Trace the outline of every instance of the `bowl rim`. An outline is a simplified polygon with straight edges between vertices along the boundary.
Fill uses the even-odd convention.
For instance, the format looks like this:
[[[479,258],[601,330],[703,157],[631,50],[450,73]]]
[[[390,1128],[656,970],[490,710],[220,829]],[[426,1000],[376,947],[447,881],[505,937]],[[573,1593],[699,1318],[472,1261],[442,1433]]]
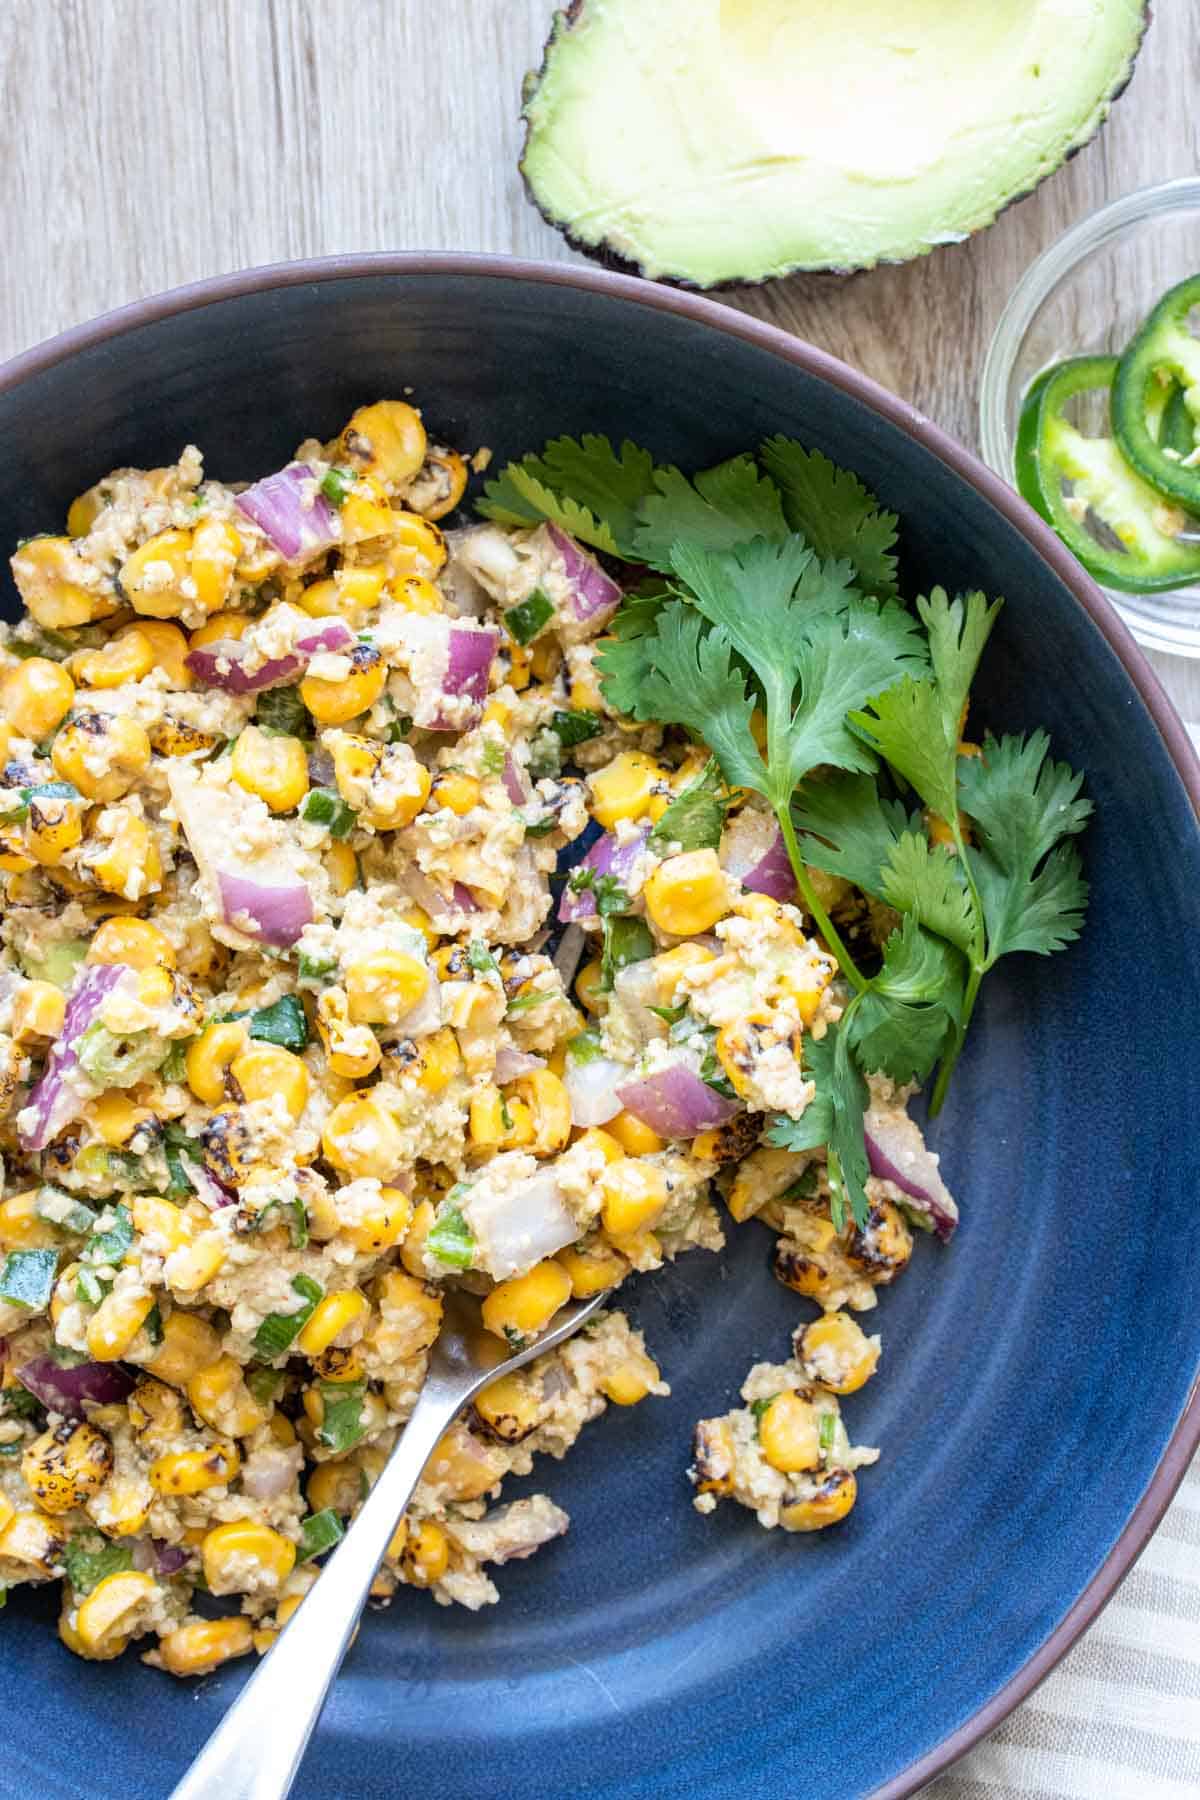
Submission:
[[[1200,757],[1158,677],[1113,606],[1044,521],[982,459],[915,408],[865,374],[805,340],[708,297],[602,269],[483,253],[356,252],[266,265],[198,280],[116,308],[49,338],[0,365],[0,394],[88,349],[148,325],[213,304],[278,289],[362,278],[432,276],[501,279],[597,294],[679,317],[754,346],[842,391],[914,439],[966,482],[1019,532],[1082,606],[1112,648],[1155,724],[1200,822]],[[1052,1631],[1002,1687],[944,1739],[874,1791],[868,1800],[907,1800],[943,1772],[993,1730],[1041,1683],[1107,1604],[1160,1523],[1200,1443],[1200,1374],[1198,1370],[1189,1396],[1143,1494],[1097,1572]]]

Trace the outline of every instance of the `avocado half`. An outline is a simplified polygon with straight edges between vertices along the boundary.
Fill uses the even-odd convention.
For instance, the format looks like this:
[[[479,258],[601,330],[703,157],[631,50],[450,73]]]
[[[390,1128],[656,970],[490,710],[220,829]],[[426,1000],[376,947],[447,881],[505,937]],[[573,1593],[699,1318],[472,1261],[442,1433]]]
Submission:
[[[851,271],[914,258],[983,229],[1008,203],[1028,193],[1092,137],[1128,80],[1150,15],[1147,0],[575,0],[556,16],[541,67],[525,81],[523,175],[535,205],[579,249],[653,278],[701,288],[762,281],[800,270]]]

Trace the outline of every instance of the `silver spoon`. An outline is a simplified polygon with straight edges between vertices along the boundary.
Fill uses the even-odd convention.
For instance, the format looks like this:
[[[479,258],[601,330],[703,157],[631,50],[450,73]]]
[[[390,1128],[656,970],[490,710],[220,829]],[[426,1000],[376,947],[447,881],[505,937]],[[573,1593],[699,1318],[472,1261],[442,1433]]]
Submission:
[[[459,1290],[446,1290],[442,1330],[432,1352],[427,1378],[416,1406],[384,1470],[320,1578],[178,1786],[170,1800],[283,1800],[290,1790],[330,1688],[355,1631],[373,1581],[400,1518],[440,1437],[463,1407],[489,1382],[561,1343],[579,1329],[609,1295],[566,1305],[544,1332],[514,1355],[482,1325],[478,1299]]]

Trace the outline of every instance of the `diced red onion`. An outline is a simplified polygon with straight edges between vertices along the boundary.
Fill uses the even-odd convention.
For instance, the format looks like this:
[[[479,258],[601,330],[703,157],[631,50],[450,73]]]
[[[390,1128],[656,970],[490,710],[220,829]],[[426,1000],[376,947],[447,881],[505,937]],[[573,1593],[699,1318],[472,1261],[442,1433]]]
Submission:
[[[69,1418],[83,1418],[83,1403],[90,1402],[101,1405],[118,1404],[125,1400],[135,1384],[135,1376],[118,1363],[84,1362],[71,1367],[61,1365],[47,1355],[33,1358],[15,1371],[17,1380],[44,1406]]]
[[[465,913],[477,913],[480,909],[479,904],[466,886],[456,880],[452,886],[452,898],[454,906]]]
[[[497,1052],[494,1070],[494,1081],[501,1086],[530,1074],[546,1065],[545,1058],[510,1045],[501,1045]]]
[[[755,807],[745,807],[726,828],[720,850],[720,860],[726,871],[751,891],[760,892],[782,901],[793,901],[796,891],[796,883],[781,830],[773,816]]]
[[[775,840],[765,856],[742,876],[742,885],[748,890],[764,894],[782,902],[790,902],[796,898],[796,881],[782,832],[777,830]]]
[[[125,975],[123,964],[83,964],[77,972],[65,1010],[63,1027],[49,1054],[43,1075],[31,1090],[26,1108],[35,1115],[32,1124],[18,1131],[22,1148],[28,1151],[41,1150],[81,1113],[88,1096],[66,1078],[77,1065],[76,1044],[101,1011],[104,1001]]]
[[[314,786],[325,787],[333,785],[335,781],[335,766],[332,756],[323,747],[317,746],[308,752],[307,763],[310,783]]]
[[[193,1560],[194,1552],[185,1546],[170,1545],[160,1540],[152,1539],[139,1539],[134,1542],[131,1553],[134,1568],[145,1573],[155,1573],[164,1577],[169,1577],[177,1573]]]
[[[466,729],[477,721],[487,695],[490,671],[499,641],[499,633],[491,628],[480,630],[453,623],[448,629],[447,666],[441,681],[442,696],[449,700],[465,698],[471,703],[469,713],[463,716],[456,707],[454,716],[438,709],[424,728],[434,731]]]
[[[625,1083],[616,1090],[622,1105],[664,1138],[682,1138],[722,1126],[739,1110],[738,1104],[720,1095],[685,1063],[681,1062],[659,1070],[649,1077]]]
[[[928,1217],[938,1237],[947,1242],[955,1230],[959,1216],[956,1203],[941,1178],[938,1157],[927,1149],[918,1126],[903,1113],[872,1108],[865,1115],[865,1143],[871,1171],[877,1178],[890,1182],[906,1196],[916,1209]]]
[[[622,589],[574,539],[551,523],[546,529],[562,560],[566,577],[570,587],[570,604],[576,622],[600,624],[603,617],[615,611],[622,598]]]
[[[573,1125],[581,1127],[601,1126],[612,1119],[623,1109],[618,1089],[628,1076],[628,1065],[600,1056],[585,1062],[578,1062],[568,1055],[563,1079],[570,1102]]]
[[[503,783],[506,793],[515,807],[526,804],[532,796],[532,790],[528,783],[523,769],[510,750],[506,755],[503,767]]]
[[[248,488],[236,498],[237,509],[257,524],[275,548],[289,562],[306,559],[331,547],[338,537],[337,515],[318,490],[313,470],[305,463],[294,463]]]
[[[349,651],[357,642],[357,637],[345,620],[337,618],[325,619],[315,630],[296,637],[295,646],[298,651],[309,657],[324,653],[336,654]]]
[[[251,671],[244,667],[252,648],[242,640],[221,639],[189,652],[185,659],[186,667],[208,686],[237,695],[256,694],[270,688],[292,682],[302,674],[310,658],[321,653],[339,653],[349,650],[356,642],[356,637],[344,620],[331,620],[295,640],[295,653],[267,660]]]
[[[617,883],[627,889],[633,868],[644,849],[649,835],[648,829],[644,829],[621,844],[612,833],[604,833],[576,867],[591,870],[595,877],[611,875]],[[584,922],[597,918],[595,894],[587,887],[575,893],[568,884],[561,894],[557,916],[561,923]]]
[[[204,1166],[185,1156],[181,1156],[180,1161],[186,1178],[201,1201],[212,1210],[218,1210],[237,1203],[237,1196],[219,1183]]]
[[[218,868],[217,874],[222,910],[226,922],[265,943],[284,948],[295,942],[314,915],[311,900],[306,886],[297,880],[286,884],[271,884]]]

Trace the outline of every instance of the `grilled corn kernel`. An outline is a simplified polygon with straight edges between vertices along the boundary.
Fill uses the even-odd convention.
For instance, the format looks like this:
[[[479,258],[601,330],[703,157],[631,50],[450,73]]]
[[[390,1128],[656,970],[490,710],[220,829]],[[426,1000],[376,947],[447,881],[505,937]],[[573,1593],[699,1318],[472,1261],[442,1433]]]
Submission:
[[[359,476],[340,510],[342,542],[348,546],[390,535],[396,515],[389,503],[386,488],[372,476],[367,474]]]
[[[10,1035],[16,1044],[23,1045],[39,1040],[56,1039],[62,1032],[65,1013],[65,994],[52,983],[38,980],[24,982],[13,997],[11,1010]]]
[[[152,649],[154,666],[165,673],[172,689],[182,692],[194,686],[194,679],[185,662],[191,646],[183,632],[177,625],[165,621],[144,619],[117,632],[112,640],[113,644],[122,642],[125,638],[137,635],[148,641]]]
[[[166,1317],[163,1324],[163,1337],[152,1358],[143,1365],[147,1372],[177,1388],[183,1388],[192,1375],[216,1361],[220,1352],[220,1340],[214,1328],[198,1314],[176,1307]]]
[[[158,1493],[170,1496],[192,1496],[232,1482],[240,1470],[241,1460],[236,1446],[230,1442],[218,1442],[204,1448],[169,1453],[155,1460],[148,1471],[150,1483]]]
[[[146,541],[125,560],[119,572],[119,582],[122,591],[136,612],[149,617],[170,620],[185,611],[189,603],[184,588],[190,574],[191,532],[170,527]]]
[[[796,1334],[795,1353],[807,1378],[816,1385],[838,1394],[850,1394],[861,1388],[876,1370],[880,1352],[879,1338],[869,1339],[855,1320],[845,1313],[835,1311],[815,1320]]]
[[[113,809],[103,814],[95,829],[95,836],[86,843],[80,857],[80,866],[86,869],[98,886],[115,895],[133,900],[161,888],[162,867],[158,848],[144,820],[129,812]]]
[[[88,1323],[86,1337],[88,1353],[97,1362],[115,1361],[123,1357],[139,1335],[155,1303],[152,1295],[113,1292],[106,1296]]]
[[[231,1438],[245,1438],[268,1422],[271,1410],[257,1401],[245,1383],[242,1367],[232,1357],[222,1356],[206,1367],[195,1372],[187,1382],[188,1401],[196,1415],[220,1435]]]
[[[382,950],[354,962],[346,969],[345,984],[351,1022],[357,1024],[396,1024],[418,1004],[429,987],[429,972],[423,960],[399,951]]]
[[[252,1042],[232,1060],[229,1069],[230,1075],[246,1101],[266,1100],[276,1095],[281,1096],[294,1121],[300,1119],[308,1102],[310,1087],[308,1071],[300,1057],[284,1048]]]
[[[731,1426],[726,1418],[698,1420],[694,1433],[694,1468],[697,1492],[724,1495],[733,1492],[735,1456]]]
[[[807,1471],[819,1467],[821,1456],[819,1437],[820,1421],[816,1408],[799,1394],[785,1391],[773,1397],[761,1414],[758,1424],[758,1435],[764,1457],[772,1467],[783,1473]]]
[[[395,511],[393,516],[384,554],[391,579],[400,584],[413,577],[429,578],[437,574],[446,562],[448,552],[445,538],[435,524],[418,514],[406,511]]]
[[[408,611],[423,615],[433,615],[443,611],[443,603],[437,587],[423,575],[400,576],[396,597],[398,604]]]
[[[485,1327],[499,1337],[530,1338],[542,1332],[571,1295],[571,1280],[566,1270],[554,1260],[544,1260],[524,1273],[501,1283],[488,1294],[482,1302],[481,1313]]]
[[[154,650],[148,637],[136,627],[131,627],[96,649],[78,652],[71,659],[71,671],[81,687],[95,689],[117,688],[139,680],[155,667]]]
[[[362,1498],[362,1484],[360,1471],[356,1464],[349,1460],[324,1462],[314,1468],[307,1481],[307,1497],[310,1510],[316,1512],[330,1509],[346,1517],[356,1509]]]
[[[443,517],[458,505],[465,490],[467,479],[467,466],[462,456],[449,448],[428,449],[421,472],[422,478],[417,485],[420,492],[419,506],[410,495],[409,501],[425,518],[437,520]],[[427,486],[432,497],[425,498]]]
[[[405,485],[418,473],[425,459],[427,443],[425,430],[418,411],[405,402],[384,400],[357,409],[343,430],[337,444],[336,460],[346,463],[359,474],[372,474],[392,489]]]
[[[78,845],[83,837],[82,815],[78,803],[63,797],[47,796],[31,798],[22,836],[24,848],[34,861],[44,867],[55,867],[61,863],[66,853]]]
[[[18,735],[37,742],[55,730],[69,712],[75,696],[75,685],[70,675],[60,664],[44,657],[32,657],[23,661],[0,680],[0,717],[9,723]]]
[[[221,1524],[208,1532],[201,1547],[202,1564],[210,1592],[217,1595],[248,1592],[277,1591],[293,1570],[296,1560],[296,1545],[276,1531],[250,1520],[241,1519]]]
[[[164,1667],[176,1676],[200,1676],[208,1674],[224,1663],[236,1657],[250,1653],[253,1648],[253,1631],[250,1621],[243,1617],[229,1617],[213,1620],[197,1620],[177,1628],[160,1639],[158,1654]]]
[[[181,1397],[174,1389],[157,1379],[141,1379],[130,1394],[127,1403],[129,1422],[140,1445],[144,1447],[169,1444],[183,1432],[187,1424]]]
[[[664,1212],[668,1197],[666,1179],[661,1169],[640,1161],[625,1159],[607,1167],[600,1176],[599,1184],[603,1199],[601,1216],[605,1230],[614,1237],[624,1237],[654,1225]]]
[[[261,798],[273,813],[290,812],[300,805],[309,789],[308,767],[305,746],[299,738],[288,736],[270,736],[255,726],[247,725],[237,737],[230,761],[232,779],[245,791]]]
[[[602,987],[603,975],[602,964],[598,958],[584,965],[576,975],[575,990],[576,996],[589,1013],[598,1014],[605,1010],[608,1004],[608,995]]]
[[[187,641],[188,654],[209,645],[239,640],[244,636],[252,621],[249,614],[239,612],[227,611],[216,614],[191,633]]]
[[[19,829],[11,829],[0,832],[0,869],[13,876],[23,876],[35,868],[35,861],[25,852],[23,836]],[[6,898],[11,897],[11,884],[6,884]]]
[[[584,1247],[575,1246],[560,1251],[556,1258],[567,1274],[571,1284],[572,1298],[584,1299],[619,1284],[629,1272],[629,1264],[620,1253],[598,1242]]]
[[[37,1576],[48,1576],[53,1566],[59,1565],[68,1533],[57,1519],[33,1508],[17,1510],[7,1525],[0,1527],[0,1560],[17,1564]]]
[[[663,1149],[664,1141],[654,1130],[635,1115],[627,1111],[622,1111],[606,1123],[604,1129],[629,1156],[647,1156]]]
[[[195,601],[206,614],[212,614],[225,604],[233,588],[237,560],[243,549],[242,537],[229,520],[213,517],[202,520],[194,530],[190,554],[190,573],[195,592]]]
[[[729,911],[730,897],[727,881],[715,850],[703,849],[683,853],[669,858],[655,869],[645,886],[646,909],[651,921],[663,931],[676,936],[689,936],[710,930]]]
[[[490,1433],[505,1442],[519,1442],[538,1426],[542,1410],[539,1385],[526,1369],[519,1369],[502,1376],[485,1387],[476,1397],[473,1403],[474,1412]]]
[[[88,800],[110,802],[122,797],[144,773],[150,762],[151,748],[146,730],[133,718],[123,714],[109,715],[84,711],[62,728],[54,740],[50,756],[58,777],[71,784]]]
[[[784,1506],[780,1513],[780,1524],[786,1531],[809,1532],[826,1528],[847,1516],[855,1504],[857,1493],[856,1477],[852,1470],[834,1469],[820,1479],[813,1494]]]
[[[80,1604],[75,1617],[74,1634],[83,1655],[93,1660],[108,1660],[122,1653],[127,1646],[138,1620],[156,1591],[156,1584],[149,1574],[132,1570],[112,1574],[103,1579]]]
[[[413,1585],[424,1587],[433,1585],[445,1574],[449,1564],[449,1544],[445,1532],[434,1522],[426,1520],[421,1523],[414,1532],[411,1527],[402,1560],[403,1571],[407,1580]]]
[[[300,685],[301,698],[310,713],[320,724],[330,726],[344,724],[366,712],[378,700],[384,689],[387,671],[378,650],[360,642],[350,654],[351,672],[341,679],[333,680],[308,675]]]
[[[603,1375],[600,1383],[602,1391],[612,1403],[622,1406],[636,1405],[653,1391],[660,1381],[660,1369],[649,1356],[630,1354]]]
[[[133,918],[115,918],[104,921],[92,940],[86,958],[89,963],[120,964],[142,971],[154,969],[173,970],[176,966],[176,954],[173,946],[165,934],[151,922]]]
[[[529,1106],[521,1099],[505,1097],[494,1084],[486,1084],[472,1095],[469,1110],[469,1136],[472,1144],[483,1149],[511,1149],[532,1143],[535,1131],[534,1121]]]
[[[587,777],[592,815],[606,829],[612,829],[620,820],[634,820],[650,814],[653,799],[658,789],[668,783],[668,772],[643,752],[625,751],[617,755],[612,762]]]
[[[405,1236],[412,1218],[412,1205],[407,1195],[400,1188],[383,1186],[380,1190],[378,1203],[365,1207],[358,1213],[354,1222],[343,1227],[343,1234],[354,1247],[364,1253],[380,1253],[396,1244]]]
[[[443,1027],[437,1031],[418,1041],[419,1066],[418,1079],[423,1089],[432,1094],[443,1092],[461,1066],[462,1059],[454,1034],[449,1027]]]
[[[330,842],[324,850],[323,859],[334,893],[340,897],[347,895],[359,885],[359,870],[357,856],[348,843],[334,840]]]
[[[374,1177],[386,1182],[405,1162],[405,1143],[402,1133],[391,1115],[375,1101],[364,1096],[354,1096],[337,1103],[326,1120],[322,1134],[323,1153],[333,1166],[353,1178]]]
[[[154,1116],[149,1108],[138,1106],[126,1092],[114,1089],[100,1095],[88,1104],[83,1116],[103,1143],[111,1148],[119,1148],[128,1142],[140,1123]]]
[[[497,1486],[507,1470],[507,1463],[502,1454],[475,1436],[462,1423],[451,1426],[436,1445],[422,1478],[428,1485],[439,1488],[446,1499],[459,1503],[479,1499]]]
[[[401,1256],[401,1261],[411,1277],[418,1281],[424,1280],[426,1274],[423,1258],[425,1240],[435,1220],[437,1209],[431,1200],[422,1200],[415,1206],[409,1227],[405,1235]]]
[[[185,1072],[188,1085],[197,1098],[209,1106],[219,1106],[226,1096],[226,1078],[233,1061],[246,1052],[250,1043],[248,1028],[243,1021],[231,1020],[210,1024],[188,1047],[185,1058]]]
[[[369,1309],[365,1298],[356,1288],[330,1292],[320,1301],[296,1340],[297,1350],[314,1359],[331,1346],[340,1335],[361,1320]]]
[[[118,599],[93,565],[83,559],[69,537],[40,536],[27,541],[12,557],[10,566],[17,589],[30,615],[45,629],[70,629],[108,616],[117,609]]]
[[[433,780],[429,796],[429,805],[433,808],[444,808],[461,817],[469,813],[479,802],[481,790],[479,781],[468,775],[452,772],[440,774]]]
[[[536,1155],[550,1155],[563,1148],[569,1140],[572,1124],[570,1100],[562,1080],[548,1069],[539,1069],[515,1082],[515,1092],[527,1105],[533,1120],[532,1148]]]
[[[100,1491],[112,1472],[113,1450],[108,1438],[90,1424],[81,1422],[46,1431],[26,1448],[21,1463],[22,1479],[44,1512],[53,1515],[64,1513],[82,1505]]]

